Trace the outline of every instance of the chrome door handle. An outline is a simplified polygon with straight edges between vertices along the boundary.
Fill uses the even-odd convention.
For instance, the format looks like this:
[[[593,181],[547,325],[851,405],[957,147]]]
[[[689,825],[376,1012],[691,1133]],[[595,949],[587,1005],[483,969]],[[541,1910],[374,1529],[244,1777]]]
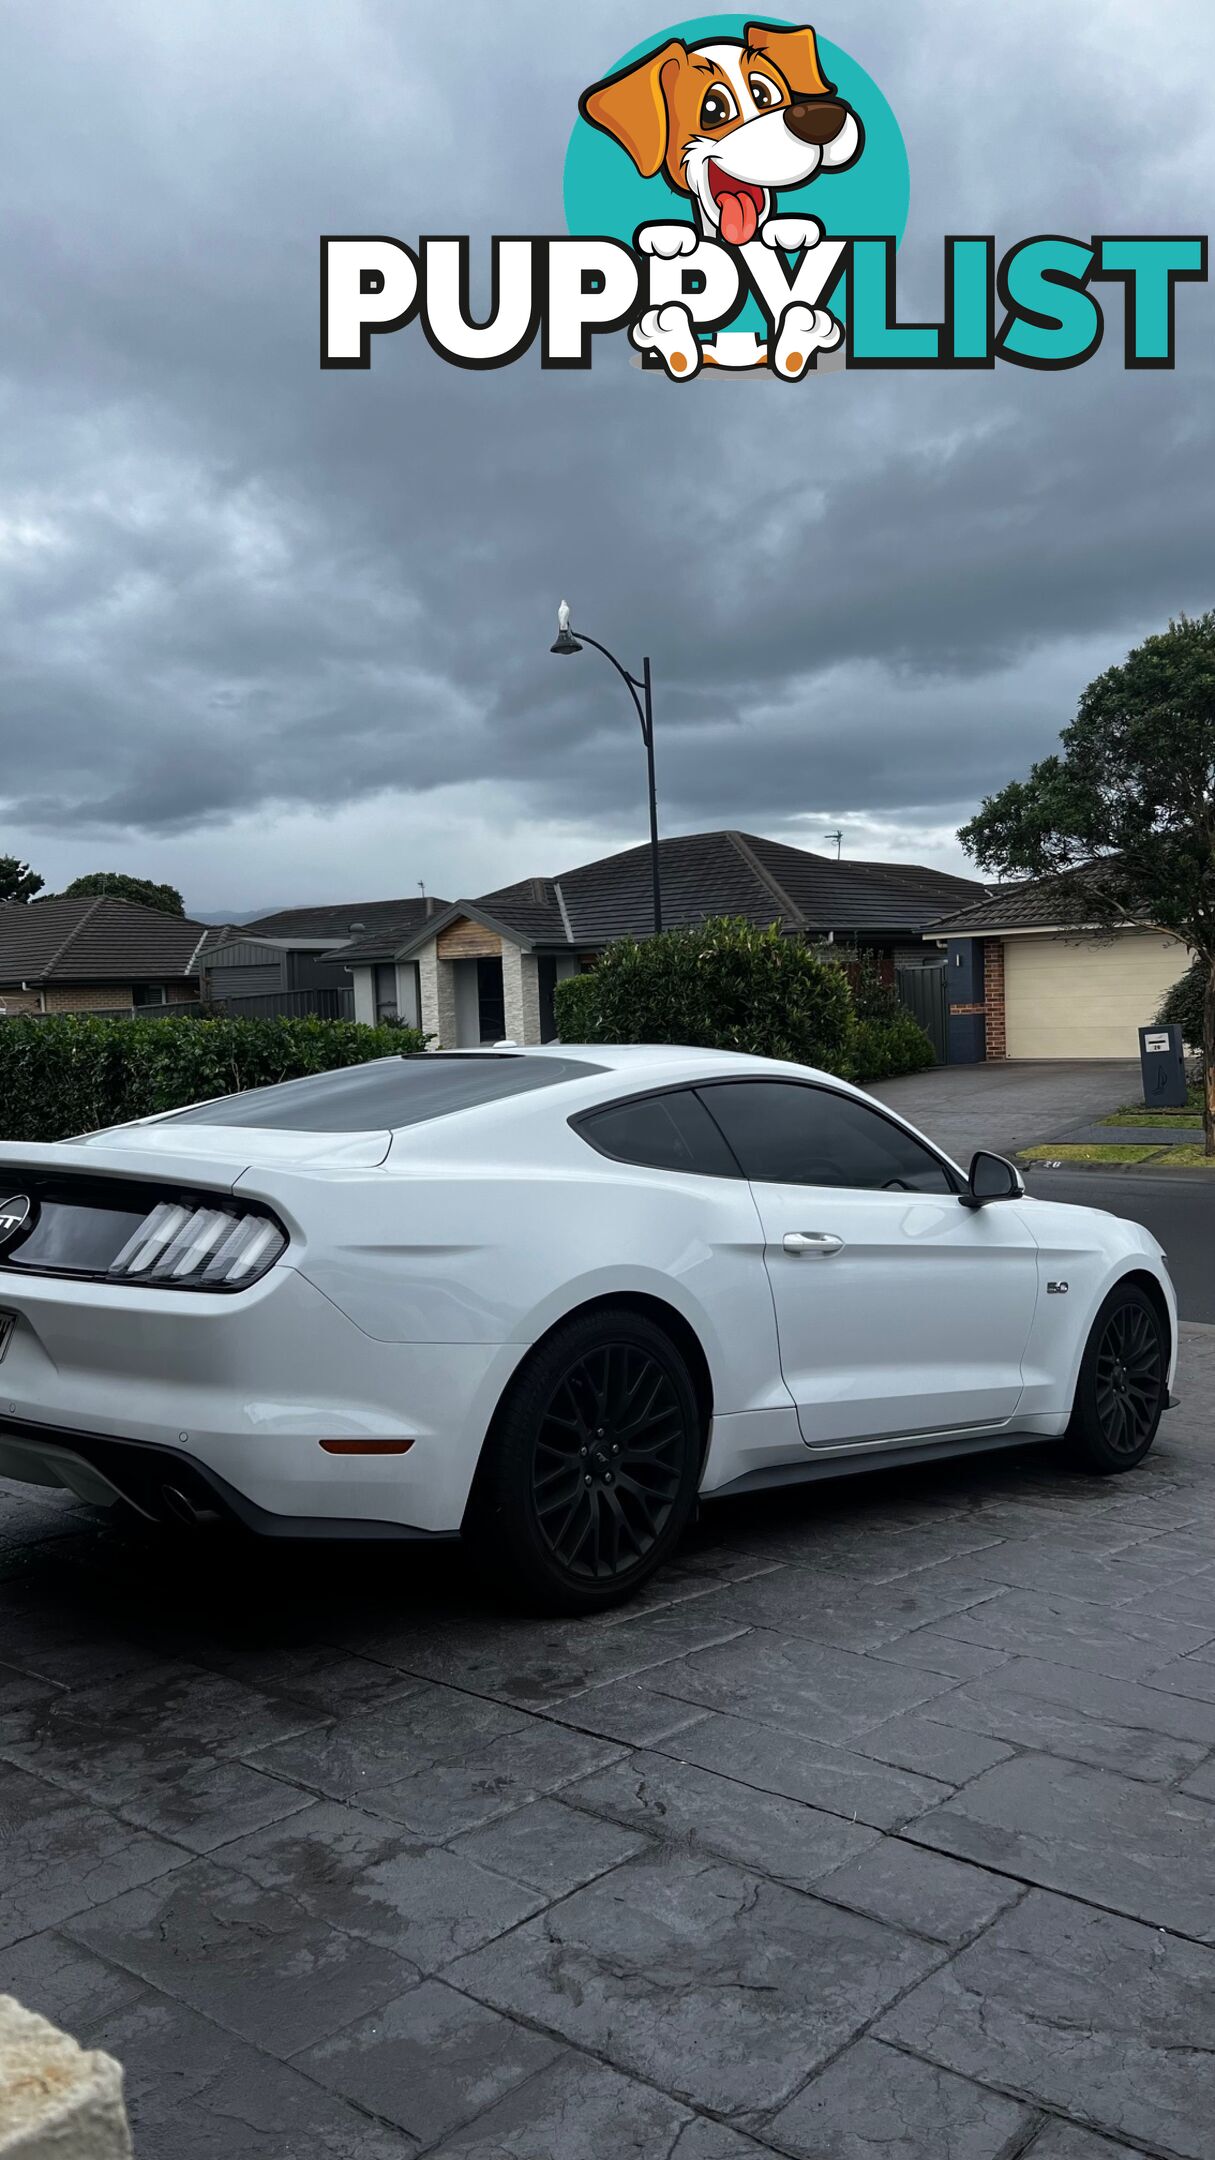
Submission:
[[[825,1232],[787,1233],[783,1239],[783,1250],[790,1255],[810,1255],[828,1257],[842,1251],[845,1241],[837,1235]]]

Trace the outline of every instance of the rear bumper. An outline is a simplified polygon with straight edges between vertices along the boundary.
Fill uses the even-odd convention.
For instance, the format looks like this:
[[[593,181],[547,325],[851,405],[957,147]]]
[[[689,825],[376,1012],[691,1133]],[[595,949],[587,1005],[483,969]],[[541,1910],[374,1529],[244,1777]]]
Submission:
[[[0,1475],[21,1481],[62,1486],[93,1505],[126,1502],[146,1518],[169,1525],[224,1521],[264,1537],[290,1539],[398,1539],[443,1542],[456,1534],[370,1518],[275,1513],[259,1505],[208,1466],[175,1448],[108,1435],[39,1426],[0,1416]]]
[[[168,1486],[269,1535],[383,1535],[399,1529],[452,1534],[461,1524],[479,1453],[497,1402],[523,1351],[521,1344],[381,1342],[367,1335],[298,1272],[281,1265],[245,1294],[221,1298],[7,1274],[0,1286],[0,1308],[17,1316],[0,1364],[0,1475],[61,1484],[103,1503],[117,1492],[141,1505]],[[409,1441],[408,1453],[359,1454],[327,1452],[324,1441]]]

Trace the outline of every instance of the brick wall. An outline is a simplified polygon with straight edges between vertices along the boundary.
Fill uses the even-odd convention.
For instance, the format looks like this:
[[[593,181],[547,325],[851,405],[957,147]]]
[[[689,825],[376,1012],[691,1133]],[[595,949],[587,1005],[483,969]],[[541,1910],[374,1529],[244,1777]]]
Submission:
[[[129,1009],[134,1005],[131,984],[121,985],[103,985],[48,987],[44,993],[46,1013],[94,1012]]]
[[[986,1054],[987,1062],[1006,1058],[1004,943],[998,939],[985,940],[984,959],[984,977]]]

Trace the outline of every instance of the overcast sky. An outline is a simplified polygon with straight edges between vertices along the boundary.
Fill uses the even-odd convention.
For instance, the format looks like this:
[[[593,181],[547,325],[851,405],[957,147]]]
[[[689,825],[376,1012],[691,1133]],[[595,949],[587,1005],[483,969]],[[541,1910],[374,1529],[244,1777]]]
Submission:
[[[648,5],[474,0],[446,9],[386,0],[1,0],[0,57],[7,92],[0,152],[0,850],[28,857],[53,886],[94,866],[171,879],[199,911],[436,892],[450,898],[570,865],[644,837],[644,755],[620,686],[598,658],[550,659],[557,599],[628,659],[654,658],[663,829],[737,826],[813,846],[842,824],[845,852],[965,865],[953,833],[982,797],[1049,750],[1085,682],[1173,612],[1214,604],[1215,301],[1210,288],[1181,289],[1177,372],[1124,374],[1119,324],[1094,362],[1067,374],[836,374],[801,384],[706,381],[683,387],[638,374],[615,339],[585,375],[541,372],[536,355],[488,376],[445,366],[414,329],[378,342],[368,375],[320,371],[315,347],[319,232],[561,232],[561,163],[579,92],[631,45],[675,21]],[[939,308],[943,232],[1205,232],[1215,194],[1215,10],[1208,0],[1023,0],[1002,9],[960,0],[825,0],[813,20],[875,75],[900,117],[912,164],[912,216],[901,262],[907,317]]]

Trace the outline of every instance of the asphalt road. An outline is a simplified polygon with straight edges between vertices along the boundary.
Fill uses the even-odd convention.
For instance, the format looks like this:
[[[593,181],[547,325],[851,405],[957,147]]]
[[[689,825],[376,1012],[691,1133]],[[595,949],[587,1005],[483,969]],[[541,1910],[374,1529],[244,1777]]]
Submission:
[[[1143,1172],[1104,1175],[1098,1172],[1057,1172],[1034,1166],[1027,1168],[1027,1190],[1040,1197],[1098,1208],[1143,1223],[1159,1240],[1165,1250],[1184,1321],[1215,1323],[1215,1173],[1167,1173],[1154,1178]]]

